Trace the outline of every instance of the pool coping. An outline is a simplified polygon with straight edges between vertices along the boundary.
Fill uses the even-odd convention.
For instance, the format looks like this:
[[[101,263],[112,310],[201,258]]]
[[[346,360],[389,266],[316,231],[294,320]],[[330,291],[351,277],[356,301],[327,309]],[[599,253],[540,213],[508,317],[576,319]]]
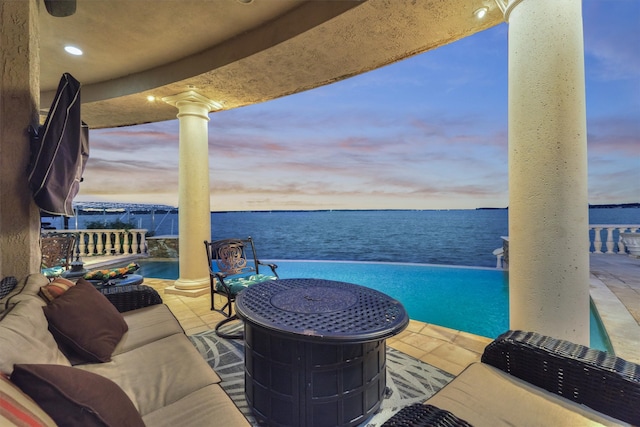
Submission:
[[[640,342],[640,327],[636,321],[624,305],[605,283],[593,274],[590,274],[590,294],[604,328],[608,336],[614,352],[617,356],[631,362],[640,364],[640,357],[638,354],[638,346]]]

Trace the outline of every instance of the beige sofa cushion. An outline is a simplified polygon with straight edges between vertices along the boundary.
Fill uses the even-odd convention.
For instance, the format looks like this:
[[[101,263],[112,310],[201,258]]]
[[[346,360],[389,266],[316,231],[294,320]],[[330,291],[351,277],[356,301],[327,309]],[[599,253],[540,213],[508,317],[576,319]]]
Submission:
[[[114,356],[110,362],[98,364],[77,365],[75,367],[96,373],[112,380],[120,386],[128,395],[142,416],[150,413],[179,400],[199,389],[219,382],[220,378],[215,373],[184,334],[176,334],[121,354]]]
[[[568,400],[527,383],[498,369],[483,363],[478,362],[472,364],[450,383],[425,402],[439,408],[447,410],[476,427],[503,427],[575,426],[612,426],[629,425],[599,413],[587,407]]]
[[[114,356],[131,350],[174,334],[184,334],[183,330],[176,318],[166,305],[162,304],[157,304],[152,306],[147,307],[122,313],[125,321],[128,326],[128,330],[124,335],[116,347],[112,355]]]
[[[65,366],[41,364],[34,365],[28,364],[16,364],[10,380],[36,402],[61,426],[76,427],[101,426],[120,427],[145,427],[141,417],[127,395],[111,380],[89,372]]]
[[[10,374],[13,370],[13,365],[17,363],[70,365],[69,361],[59,349],[56,342],[48,329],[48,324],[42,308],[43,302],[36,297],[36,299],[26,299],[22,300],[0,315],[0,372]]]
[[[213,384],[196,391],[175,402],[149,414],[143,417],[146,427],[171,427],[175,426],[190,427],[223,426],[227,427],[246,426],[250,425],[246,419],[218,384]]]
[[[16,287],[0,301],[0,313],[4,312],[20,301],[27,299],[34,299],[40,301],[43,306],[46,304],[38,295],[41,286],[45,285],[50,282],[43,274],[32,274],[18,281],[18,283]]]

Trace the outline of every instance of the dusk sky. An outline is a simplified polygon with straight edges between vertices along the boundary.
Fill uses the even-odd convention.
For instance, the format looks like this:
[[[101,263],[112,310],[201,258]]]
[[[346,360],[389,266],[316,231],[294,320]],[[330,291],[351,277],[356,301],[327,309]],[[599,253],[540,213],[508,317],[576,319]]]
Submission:
[[[261,104],[210,114],[209,131],[211,207],[213,211],[252,210],[352,209],[472,209],[478,207],[504,207],[508,205],[507,130],[507,84],[508,24],[503,24],[454,43],[341,82]],[[640,0],[583,0],[588,139],[589,204],[640,202]],[[178,119],[165,122],[113,129],[91,130],[91,154],[77,200],[178,205]]]

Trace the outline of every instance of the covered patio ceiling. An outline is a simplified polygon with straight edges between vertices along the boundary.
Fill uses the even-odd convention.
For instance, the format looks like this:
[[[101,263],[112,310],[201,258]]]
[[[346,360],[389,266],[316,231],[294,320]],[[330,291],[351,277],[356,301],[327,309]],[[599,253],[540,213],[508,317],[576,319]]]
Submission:
[[[41,106],[44,112],[49,107],[62,72],[69,72],[82,83],[82,118],[92,128],[114,127],[175,119],[177,110],[160,98],[192,90],[220,104],[224,110],[266,101],[338,81],[452,42],[501,23],[504,17],[494,0],[137,0],[77,0],[76,11],[72,16],[54,17],[41,5],[40,22]],[[62,49],[67,45],[77,46],[85,53],[81,56],[71,56]],[[474,12],[485,7],[488,13],[479,19]]]

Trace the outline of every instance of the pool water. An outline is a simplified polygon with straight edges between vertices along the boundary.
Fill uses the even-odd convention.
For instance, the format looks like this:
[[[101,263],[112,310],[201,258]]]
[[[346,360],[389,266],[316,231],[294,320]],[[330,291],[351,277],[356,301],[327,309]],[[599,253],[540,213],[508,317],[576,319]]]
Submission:
[[[272,260],[278,265],[277,272],[281,278],[320,278],[354,283],[378,290],[402,302],[411,319],[417,320],[492,338],[509,329],[508,296],[508,272],[492,268],[453,267],[421,264],[357,262]],[[154,261],[140,260],[141,269],[139,273],[146,277],[178,279],[179,273],[177,261]],[[591,315],[591,347],[607,351],[611,348],[605,331],[592,306]]]

